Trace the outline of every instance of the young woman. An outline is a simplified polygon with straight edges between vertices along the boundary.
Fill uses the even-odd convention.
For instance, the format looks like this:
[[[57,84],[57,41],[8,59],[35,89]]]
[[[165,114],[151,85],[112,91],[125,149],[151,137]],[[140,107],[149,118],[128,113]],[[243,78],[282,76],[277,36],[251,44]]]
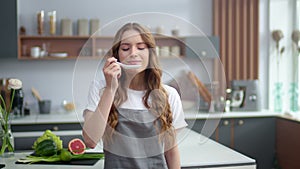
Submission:
[[[85,120],[83,128],[83,137],[88,147],[94,148],[101,138],[103,139],[105,158],[105,168],[109,169],[116,168],[125,168],[144,169],[148,168],[163,169],[180,169],[180,160],[179,153],[176,141],[176,132],[181,129],[187,126],[185,121],[180,98],[176,90],[167,85],[163,85],[161,81],[162,73],[155,50],[155,40],[150,31],[144,27],[136,23],[128,23],[121,28],[116,34],[114,39],[113,46],[103,67],[103,71],[105,80],[101,81],[94,81],[91,85],[87,107],[84,112],[84,116]],[[117,62],[127,65],[138,65],[137,67],[128,69]]]

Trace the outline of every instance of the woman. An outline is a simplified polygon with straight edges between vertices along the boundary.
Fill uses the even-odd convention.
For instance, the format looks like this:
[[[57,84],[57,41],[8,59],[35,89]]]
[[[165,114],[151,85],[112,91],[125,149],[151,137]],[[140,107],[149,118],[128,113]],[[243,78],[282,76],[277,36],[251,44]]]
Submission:
[[[113,46],[103,68],[105,80],[100,82],[94,81],[91,86],[88,101],[88,105],[84,112],[85,122],[83,128],[83,137],[88,147],[94,148],[101,138],[103,138],[105,158],[105,168],[109,169],[114,168],[159,168],[180,169],[180,163],[179,153],[176,141],[176,132],[187,125],[185,121],[180,98],[176,90],[168,86],[162,84],[161,80],[162,72],[159,67],[158,60],[155,50],[155,42],[154,38],[148,29],[136,23],[128,23],[121,28],[117,33],[114,39]],[[140,65],[133,69],[126,69],[118,64],[118,62],[128,65]]]

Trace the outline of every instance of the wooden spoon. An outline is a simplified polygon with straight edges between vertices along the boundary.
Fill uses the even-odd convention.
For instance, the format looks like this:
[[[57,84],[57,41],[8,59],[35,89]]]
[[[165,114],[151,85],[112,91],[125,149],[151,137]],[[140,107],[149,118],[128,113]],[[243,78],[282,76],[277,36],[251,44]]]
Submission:
[[[32,86],[31,90],[34,97],[39,101],[43,100],[42,99],[38,91],[33,87]]]

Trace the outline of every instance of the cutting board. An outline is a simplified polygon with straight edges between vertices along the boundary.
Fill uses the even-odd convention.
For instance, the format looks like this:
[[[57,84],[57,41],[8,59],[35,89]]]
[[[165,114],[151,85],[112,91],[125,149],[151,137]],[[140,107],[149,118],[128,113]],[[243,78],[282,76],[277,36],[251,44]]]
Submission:
[[[77,160],[72,160],[68,162],[61,161],[55,162],[40,162],[29,164],[31,165],[35,165],[37,164],[42,165],[40,164],[45,165],[81,165],[92,166],[97,163],[97,162],[102,159],[81,159],[83,160],[75,159]],[[18,164],[27,164],[29,163],[24,163],[16,161],[15,163]],[[92,154],[92,152],[90,153],[86,153],[88,154]]]

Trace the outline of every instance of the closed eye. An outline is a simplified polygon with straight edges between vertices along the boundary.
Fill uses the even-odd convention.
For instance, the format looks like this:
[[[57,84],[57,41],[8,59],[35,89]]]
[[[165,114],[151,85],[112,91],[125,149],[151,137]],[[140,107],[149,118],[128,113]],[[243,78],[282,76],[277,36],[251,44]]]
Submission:
[[[143,50],[147,48],[147,45],[144,43],[139,43],[138,42],[137,47],[139,50]]]
[[[122,46],[120,47],[122,51],[126,51],[130,50],[131,46],[132,48],[131,44],[124,43],[120,45]],[[143,42],[139,43],[138,44],[137,42],[136,47],[138,50],[143,50],[147,48],[147,45]]]
[[[130,49],[130,45],[128,44],[121,44],[121,50],[124,51],[128,51]]]
[[[131,48],[121,48],[122,51],[127,51]]]

